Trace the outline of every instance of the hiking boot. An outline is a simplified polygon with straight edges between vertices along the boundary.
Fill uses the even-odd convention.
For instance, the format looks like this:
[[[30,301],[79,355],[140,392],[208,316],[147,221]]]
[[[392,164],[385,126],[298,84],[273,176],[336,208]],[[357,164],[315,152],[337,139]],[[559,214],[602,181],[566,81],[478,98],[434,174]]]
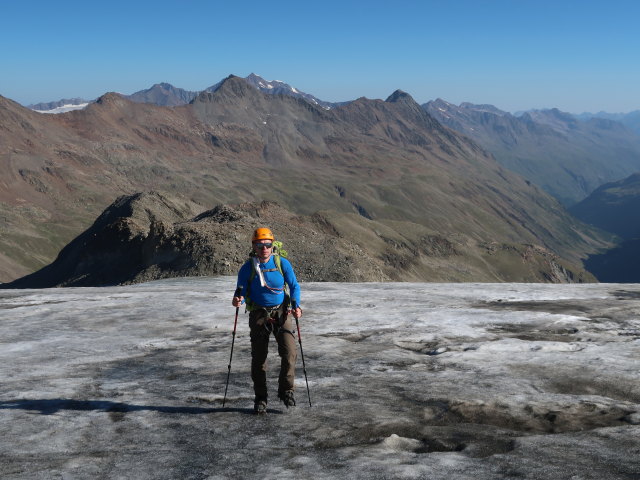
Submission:
[[[266,414],[267,412],[267,400],[265,399],[260,398],[256,398],[254,404],[254,412],[258,414]]]
[[[296,406],[295,398],[294,397],[294,392],[291,390],[289,390],[279,394],[279,398],[280,398],[287,408]]]

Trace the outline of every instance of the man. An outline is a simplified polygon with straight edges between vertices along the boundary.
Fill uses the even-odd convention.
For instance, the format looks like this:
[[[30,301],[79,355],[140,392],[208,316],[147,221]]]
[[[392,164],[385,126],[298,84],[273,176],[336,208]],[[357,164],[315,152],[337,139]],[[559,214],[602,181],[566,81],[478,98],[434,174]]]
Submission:
[[[251,366],[251,374],[254,386],[255,398],[254,409],[256,413],[266,413],[268,397],[266,377],[269,336],[273,333],[278,343],[278,351],[281,361],[279,380],[278,396],[288,408],[295,406],[294,389],[296,352],[295,332],[291,320],[288,316],[289,308],[296,319],[301,318],[302,312],[300,305],[300,288],[290,262],[273,251],[274,236],[269,228],[258,228],[253,232],[251,258],[239,269],[236,292],[232,301],[232,306],[237,307],[246,302],[249,316],[252,361]],[[289,288],[289,296],[285,292],[285,283]]]

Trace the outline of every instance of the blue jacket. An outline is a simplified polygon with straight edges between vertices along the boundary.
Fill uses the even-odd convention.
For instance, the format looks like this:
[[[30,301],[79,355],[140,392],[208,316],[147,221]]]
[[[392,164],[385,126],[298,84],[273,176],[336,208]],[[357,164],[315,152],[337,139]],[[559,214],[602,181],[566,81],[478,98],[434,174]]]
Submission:
[[[263,272],[266,284],[274,290],[269,289],[261,286],[259,275],[256,273],[251,281],[251,287],[249,293],[251,300],[256,304],[265,307],[275,306],[283,303],[285,297],[283,289],[285,281],[289,288],[292,309],[300,306],[300,288],[290,262],[281,256],[281,266],[283,274],[278,271],[273,254],[266,263],[259,263],[259,267]],[[237,287],[241,289],[241,295],[246,297],[253,268],[252,260],[248,260],[240,269],[238,274]]]

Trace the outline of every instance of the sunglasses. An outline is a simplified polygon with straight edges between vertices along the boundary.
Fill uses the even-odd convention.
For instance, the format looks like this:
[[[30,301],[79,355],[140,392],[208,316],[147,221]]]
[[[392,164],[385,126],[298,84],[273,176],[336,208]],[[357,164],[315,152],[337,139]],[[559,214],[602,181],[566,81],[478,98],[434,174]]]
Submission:
[[[269,249],[272,248],[272,243],[257,243],[253,245],[258,249],[265,248]]]

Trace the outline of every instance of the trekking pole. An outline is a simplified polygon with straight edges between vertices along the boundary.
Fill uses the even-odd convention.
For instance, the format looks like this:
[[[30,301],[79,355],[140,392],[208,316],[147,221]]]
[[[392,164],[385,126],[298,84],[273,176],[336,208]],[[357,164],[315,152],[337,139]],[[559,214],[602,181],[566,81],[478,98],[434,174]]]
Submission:
[[[299,324],[297,316],[294,315],[294,316],[296,323],[300,348],[302,361],[303,365],[303,370],[305,378],[306,385],[308,396],[309,404],[310,408],[312,406],[311,402],[310,393],[308,382],[305,362],[302,344]]]
[[[232,340],[231,352],[228,367],[228,372],[227,376],[224,396],[223,403],[223,407],[225,406],[227,391],[229,382],[233,352],[234,345],[235,341],[237,321],[238,320],[239,306],[236,308]],[[241,290],[239,287],[234,294],[234,298],[235,297],[239,296]]]

